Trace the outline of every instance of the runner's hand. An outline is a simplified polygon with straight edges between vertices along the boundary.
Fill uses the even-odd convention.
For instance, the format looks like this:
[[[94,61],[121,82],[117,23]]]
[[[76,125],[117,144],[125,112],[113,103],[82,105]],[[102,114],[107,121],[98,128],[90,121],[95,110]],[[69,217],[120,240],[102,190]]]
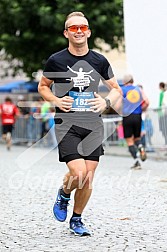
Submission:
[[[91,104],[91,111],[96,113],[100,112],[102,113],[106,108],[106,102],[100,95],[95,92],[94,93],[95,98],[91,99],[88,99],[87,102],[90,106]]]
[[[62,111],[67,112],[69,112],[72,106],[72,104],[74,101],[75,100],[71,97],[69,96],[65,96],[61,98],[58,98],[57,102],[56,106],[57,104],[57,108],[58,106]]]

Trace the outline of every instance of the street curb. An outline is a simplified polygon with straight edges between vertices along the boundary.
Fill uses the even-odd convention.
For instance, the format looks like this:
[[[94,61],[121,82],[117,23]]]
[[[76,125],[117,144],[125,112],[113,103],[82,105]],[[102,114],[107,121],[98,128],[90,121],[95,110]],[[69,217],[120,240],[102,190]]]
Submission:
[[[131,156],[128,151],[129,150],[123,149],[125,148],[120,148],[118,147],[116,151],[115,147],[114,145],[114,149],[111,145],[109,150],[107,147],[106,150],[104,146],[104,151],[105,155],[108,155],[118,157],[131,157]],[[156,152],[147,152],[147,158],[152,160],[159,161],[167,161],[167,156],[162,156],[162,153],[160,156],[160,153]]]

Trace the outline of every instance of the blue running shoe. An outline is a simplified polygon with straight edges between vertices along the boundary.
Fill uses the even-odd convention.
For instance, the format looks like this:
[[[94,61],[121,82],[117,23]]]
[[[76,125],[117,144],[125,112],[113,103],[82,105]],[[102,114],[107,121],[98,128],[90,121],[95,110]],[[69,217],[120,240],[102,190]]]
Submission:
[[[89,236],[91,235],[88,229],[86,229],[85,225],[82,223],[81,218],[82,217],[72,217],[70,220],[70,231],[76,235],[83,236]]]
[[[55,217],[58,221],[63,222],[66,220],[67,216],[67,206],[69,205],[68,200],[69,202],[70,198],[66,198],[61,195],[60,193],[60,189],[59,189],[56,201],[53,208],[53,212]]]

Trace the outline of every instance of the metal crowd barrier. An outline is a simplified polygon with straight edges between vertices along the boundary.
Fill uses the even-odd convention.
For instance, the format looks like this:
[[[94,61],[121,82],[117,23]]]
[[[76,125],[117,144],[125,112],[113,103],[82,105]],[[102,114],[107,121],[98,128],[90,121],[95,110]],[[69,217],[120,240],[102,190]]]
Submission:
[[[22,117],[18,118],[14,127],[13,134],[13,141],[16,143],[32,142],[36,142],[40,139],[41,133],[41,121],[37,119],[25,118],[26,117]]]
[[[145,112],[145,121],[146,139],[146,145],[149,149],[149,147],[156,149],[166,149],[167,147],[167,108],[162,108],[160,109],[149,109],[149,110]]]
[[[17,119],[15,124],[14,127],[12,134],[12,142],[15,143],[24,143],[22,144],[29,142],[36,142],[40,139],[41,133],[41,121],[37,119],[27,118],[26,116],[22,116]],[[2,134],[2,130],[0,126],[0,134]],[[1,121],[0,124],[1,126]]]
[[[41,135],[42,124],[41,120],[28,118],[25,116],[20,116],[16,121],[13,132],[12,133],[12,142],[15,144],[19,143],[22,144],[30,142],[36,142],[40,139]],[[104,126],[104,145],[117,145],[118,143],[118,138],[116,130],[116,126],[117,122],[121,121],[123,119],[119,116],[109,116],[103,118]],[[0,126],[0,136],[1,134],[1,128]],[[0,124],[1,126],[1,121]]]
[[[116,115],[108,116],[110,115],[103,117],[104,129],[104,144],[105,146],[118,145],[119,143],[119,141],[117,131],[116,129],[118,122],[122,121],[122,117]]]
[[[167,106],[166,108],[156,109],[149,109],[145,112],[144,112],[142,116],[144,125],[145,145],[147,150],[150,151],[158,149],[165,150],[167,150]],[[108,116],[103,119],[104,123],[104,127],[105,145],[119,145],[119,140],[116,128],[118,124],[118,122],[122,122],[122,117],[118,116],[114,116],[110,117]]]
[[[167,149],[167,107],[162,109],[150,109],[144,112],[145,138],[146,144],[146,148],[150,149],[165,148]],[[17,119],[14,129],[12,139],[13,137],[13,143],[26,143],[30,141],[36,142],[40,139],[41,135],[41,120],[35,119],[31,121],[30,118],[21,117]],[[103,117],[104,127],[104,145],[108,146],[115,145],[120,145],[120,141],[117,130],[117,125],[122,121],[122,117],[118,115],[106,115]],[[1,126],[0,128],[0,135],[1,133]]]

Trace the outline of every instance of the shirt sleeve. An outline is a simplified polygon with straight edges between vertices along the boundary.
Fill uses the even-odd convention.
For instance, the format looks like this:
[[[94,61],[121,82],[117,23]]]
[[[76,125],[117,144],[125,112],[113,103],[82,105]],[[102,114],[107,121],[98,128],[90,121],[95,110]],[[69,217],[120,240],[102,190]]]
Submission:
[[[103,60],[102,72],[101,75],[104,79],[104,80],[108,80],[114,77],[113,71],[111,66],[107,59],[104,57]]]
[[[49,58],[46,63],[44,68],[43,75],[47,78],[51,80],[54,80],[54,74],[56,70],[55,63],[52,57],[53,56],[49,57]]]

